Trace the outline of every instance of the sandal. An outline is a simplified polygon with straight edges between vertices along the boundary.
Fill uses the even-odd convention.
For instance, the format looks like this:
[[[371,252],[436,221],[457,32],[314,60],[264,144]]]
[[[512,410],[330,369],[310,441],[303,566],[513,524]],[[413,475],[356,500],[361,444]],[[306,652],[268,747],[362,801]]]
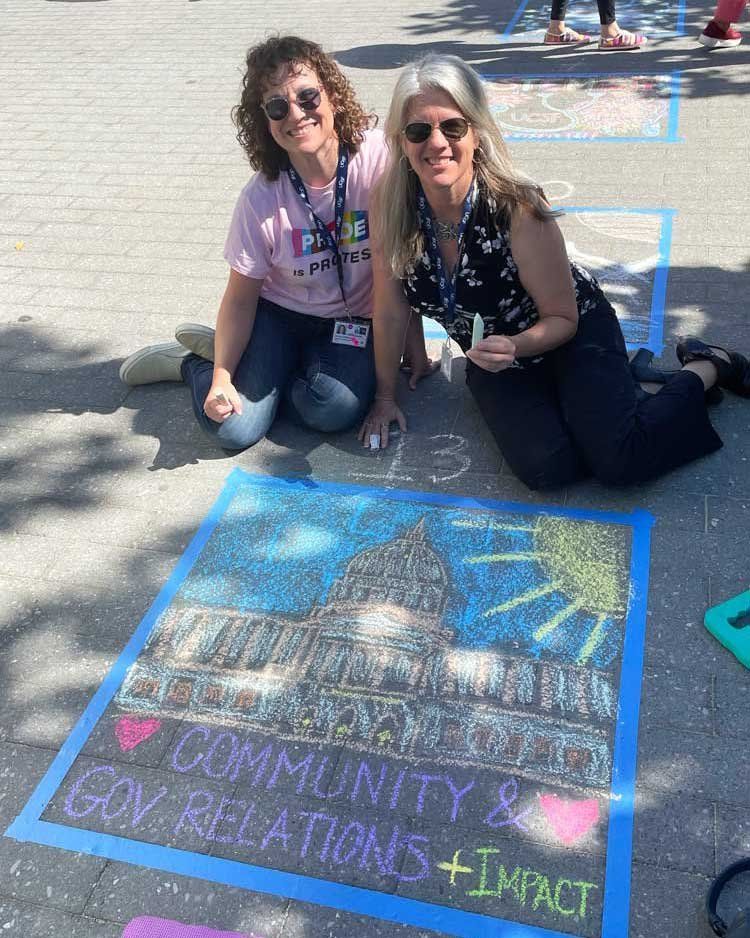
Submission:
[[[634,33],[626,30],[623,30],[613,37],[600,37],[598,46],[599,50],[620,51],[636,50],[645,46],[648,41],[646,36],[638,33]]]
[[[630,361],[630,371],[636,383],[649,383],[665,384],[669,382],[671,378],[680,373],[680,369],[672,370],[662,370],[652,367],[653,352],[645,348],[640,348]],[[723,399],[723,393],[719,385],[715,384],[705,392],[706,403],[712,405],[720,403]]]
[[[711,362],[717,370],[717,384],[743,397],[750,397],[750,363],[746,357],[736,352],[731,352],[721,347],[707,344],[695,337],[683,337],[676,346],[676,354],[681,364],[702,360]],[[716,354],[717,351],[722,352],[728,356],[728,361]]]
[[[549,31],[545,32],[543,44],[547,45],[568,44],[578,44],[589,43],[593,40],[590,35],[577,32],[576,30],[566,27],[562,34],[549,33]]]

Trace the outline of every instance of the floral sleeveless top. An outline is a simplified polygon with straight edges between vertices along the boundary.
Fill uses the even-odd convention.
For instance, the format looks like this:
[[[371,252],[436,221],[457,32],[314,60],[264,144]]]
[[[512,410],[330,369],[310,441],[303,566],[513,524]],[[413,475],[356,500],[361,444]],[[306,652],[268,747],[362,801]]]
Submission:
[[[439,322],[465,352],[471,346],[473,318],[477,312],[483,317],[486,336],[496,334],[513,336],[529,328],[539,320],[538,310],[522,284],[511,252],[509,230],[498,223],[496,203],[480,191],[472,216],[467,225],[459,263],[456,292],[456,315],[452,322],[447,322],[440,298],[435,271],[426,248],[416,263],[408,269],[402,282],[405,296],[412,310]],[[572,260],[571,267],[579,315],[583,316],[597,305],[604,296],[596,279]],[[530,359],[517,360],[516,365],[521,367],[541,361],[544,355]]]

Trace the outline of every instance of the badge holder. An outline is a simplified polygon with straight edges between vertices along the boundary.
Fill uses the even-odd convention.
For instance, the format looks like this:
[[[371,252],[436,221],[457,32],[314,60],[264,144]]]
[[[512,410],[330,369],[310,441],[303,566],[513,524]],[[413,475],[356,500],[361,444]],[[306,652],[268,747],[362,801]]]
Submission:
[[[441,372],[448,381],[452,383],[457,383],[462,381],[465,377],[466,359],[458,346],[450,338],[446,338],[441,351]]]

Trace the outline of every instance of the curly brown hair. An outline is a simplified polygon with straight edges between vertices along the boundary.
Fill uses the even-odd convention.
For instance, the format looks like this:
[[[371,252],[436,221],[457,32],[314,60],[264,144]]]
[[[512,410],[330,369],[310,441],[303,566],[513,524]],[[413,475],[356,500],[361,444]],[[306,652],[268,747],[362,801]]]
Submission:
[[[373,119],[373,115],[366,113],[356,98],[353,88],[336,63],[318,44],[295,36],[276,36],[250,48],[247,53],[241,101],[232,111],[232,118],[238,130],[237,139],[245,151],[252,168],[262,172],[270,181],[277,179],[281,170],[286,166],[287,155],[270,134],[267,118],[261,106],[264,89],[283,66],[297,67],[306,66],[316,73],[330,101],[334,114],[334,128],[340,141],[347,146],[351,153],[356,152],[366,130]]]

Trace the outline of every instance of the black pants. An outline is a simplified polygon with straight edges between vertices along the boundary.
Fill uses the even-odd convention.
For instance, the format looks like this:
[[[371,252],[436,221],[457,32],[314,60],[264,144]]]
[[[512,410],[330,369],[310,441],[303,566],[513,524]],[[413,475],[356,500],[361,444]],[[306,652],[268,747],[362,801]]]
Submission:
[[[492,373],[467,362],[467,384],[504,457],[513,472],[531,489],[560,487],[590,476],[612,485],[638,484],[721,448],[722,443],[709,421],[701,379],[691,372],[678,372],[658,394],[640,400],[630,371],[624,340],[612,306],[603,298],[597,307],[581,317],[576,336],[563,346],[545,355],[540,364]]]
[[[600,22],[603,25],[609,25],[616,21],[615,10],[615,0],[597,0],[597,4],[599,12]],[[550,16],[550,20],[564,20],[565,18],[568,0],[552,0],[552,4]]]

